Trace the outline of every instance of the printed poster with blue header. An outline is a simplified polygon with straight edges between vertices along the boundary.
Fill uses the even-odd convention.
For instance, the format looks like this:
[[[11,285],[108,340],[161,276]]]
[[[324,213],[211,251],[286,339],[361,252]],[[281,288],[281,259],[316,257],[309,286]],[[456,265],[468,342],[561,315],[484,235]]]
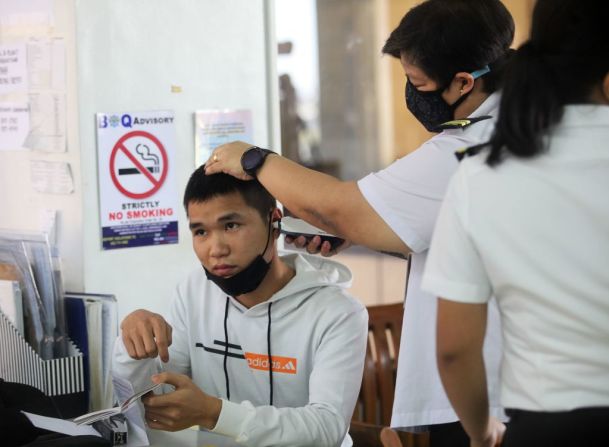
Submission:
[[[175,161],[176,143],[173,111],[148,111],[143,112],[111,113],[100,113],[96,114],[97,128],[98,171],[100,202],[100,218],[102,230],[102,248],[106,250],[113,249],[178,243],[178,215],[179,209],[175,175],[176,170]]]

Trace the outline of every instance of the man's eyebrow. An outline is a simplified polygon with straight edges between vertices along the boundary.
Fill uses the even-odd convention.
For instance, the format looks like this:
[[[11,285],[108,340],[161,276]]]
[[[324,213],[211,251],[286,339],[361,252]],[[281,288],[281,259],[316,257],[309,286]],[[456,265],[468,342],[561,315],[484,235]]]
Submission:
[[[235,220],[243,219],[243,215],[237,212],[230,212],[228,213],[220,216],[217,220],[217,222],[222,223]],[[189,229],[192,230],[199,228],[204,227],[203,223],[199,222],[190,222],[189,225]]]
[[[229,213],[221,216],[216,220],[219,222],[223,222],[235,220],[244,218],[243,217],[243,215],[237,212],[231,212]]]

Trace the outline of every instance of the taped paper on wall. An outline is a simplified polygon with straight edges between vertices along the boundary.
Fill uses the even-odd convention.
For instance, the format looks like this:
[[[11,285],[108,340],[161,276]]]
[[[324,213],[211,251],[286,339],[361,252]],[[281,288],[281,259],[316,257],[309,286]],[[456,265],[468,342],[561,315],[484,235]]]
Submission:
[[[34,190],[41,193],[54,194],[71,194],[74,190],[74,183],[70,165],[66,162],[51,162],[39,160],[33,160],[30,162],[31,172],[31,182]]]
[[[64,39],[60,38],[31,39],[27,44],[27,64],[29,85],[30,89],[49,89],[65,91],[66,86],[65,81],[66,70],[65,65],[65,44]]]
[[[30,118],[29,107],[27,103],[0,103],[0,151],[13,150],[23,150],[24,146],[25,140],[30,130]]]
[[[30,105],[30,131],[24,143],[25,147],[34,150],[49,152],[66,152],[66,97],[65,93],[42,92],[30,93],[29,97]]]
[[[26,64],[26,47],[25,43],[14,43],[12,44],[0,45],[0,95],[4,95],[16,92],[26,92],[28,88]]]

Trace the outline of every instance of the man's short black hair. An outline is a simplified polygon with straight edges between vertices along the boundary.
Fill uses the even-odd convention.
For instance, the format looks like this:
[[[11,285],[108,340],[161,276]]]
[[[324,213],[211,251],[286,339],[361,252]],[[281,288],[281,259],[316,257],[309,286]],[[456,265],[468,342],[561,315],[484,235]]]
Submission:
[[[246,181],[240,180],[227,174],[221,173],[210,175],[206,175],[204,169],[204,164],[194,171],[189,180],[186,187],[183,200],[183,204],[188,214],[188,204],[192,202],[197,203],[201,203],[213,198],[230,194],[235,192],[239,193],[247,205],[257,210],[264,220],[268,219],[270,213],[276,206],[276,201],[272,195],[256,180]]]
[[[491,93],[499,87],[502,69],[507,60],[515,29],[512,17],[500,0],[427,0],[408,11],[396,29],[391,33],[382,50],[383,53],[400,58],[402,51],[413,64],[422,69],[426,75],[443,87],[447,86],[457,72],[472,72],[490,66],[491,72],[484,76],[485,91]]]

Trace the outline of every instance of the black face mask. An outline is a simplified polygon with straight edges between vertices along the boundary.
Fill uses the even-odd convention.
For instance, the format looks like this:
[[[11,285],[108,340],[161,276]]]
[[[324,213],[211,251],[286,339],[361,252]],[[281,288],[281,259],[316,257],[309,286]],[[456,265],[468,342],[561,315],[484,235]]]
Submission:
[[[473,89],[459,98],[456,102],[451,105],[447,104],[441,96],[446,87],[440,88],[434,91],[418,91],[408,79],[405,90],[406,105],[408,109],[427,130],[431,132],[439,132],[438,128],[441,124],[455,119],[454,112],[459,105],[470,95]],[[489,66],[486,66],[481,69],[470,73],[474,80],[490,72]]]
[[[437,127],[446,122],[454,119],[454,111],[467,97],[471,92],[461,96],[453,105],[448,105],[442,97],[442,94],[445,88],[440,88],[434,91],[420,91],[416,89],[408,79],[405,90],[406,105],[408,109],[427,130],[431,132],[438,132]]]
[[[208,279],[213,282],[219,287],[228,295],[234,297],[251,292],[257,289],[267,274],[270,268],[270,262],[266,262],[263,256],[268,246],[272,232],[272,219],[270,216],[269,223],[269,232],[265,246],[261,254],[257,255],[255,259],[250,264],[237,274],[227,278],[215,275],[203,267]]]

